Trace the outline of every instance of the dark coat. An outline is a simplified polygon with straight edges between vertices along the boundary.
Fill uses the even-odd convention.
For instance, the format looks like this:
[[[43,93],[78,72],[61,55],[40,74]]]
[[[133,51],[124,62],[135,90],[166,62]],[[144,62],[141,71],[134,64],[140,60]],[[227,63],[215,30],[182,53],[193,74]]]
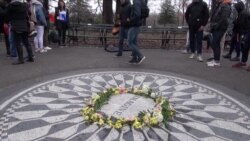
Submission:
[[[5,16],[5,8],[6,8],[3,2],[0,4],[0,33],[3,33],[3,28]]]
[[[185,18],[188,24],[189,28],[193,28],[192,29],[197,31],[201,26],[206,26],[206,25],[208,21],[209,15],[209,11],[206,3],[201,0],[198,2],[192,2],[188,7],[185,14]]]
[[[243,2],[239,2],[235,5],[235,9],[236,9],[238,13],[238,17],[234,23],[234,27],[235,25],[234,30],[235,32],[241,34],[245,34],[243,33],[249,30],[250,23],[249,22],[250,19],[249,18],[249,13],[245,10],[245,6]]]
[[[66,9],[66,17],[67,21],[65,22],[62,21],[57,19],[57,18],[59,15],[59,9],[60,8],[56,7],[55,12],[55,21],[54,25],[55,25],[57,29],[63,29],[61,28],[66,29],[70,28],[69,27],[69,11],[70,10]]]
[[[122,27],[129,27],[129,21],[128,23],[127,19],[130,18],[131,10],[131,5],[129,0],[127,0],[122,6],[121,4],[121,8],[119,13],[119,17],[121,24]]]
[[[12,29],[13,31],[18,32],[27,32],[29,31],[28,18],[28,6],[27,4],[16,1],[17,2],[10,3],[7,8],[6,17],[6,21],[7,23],[11,23]]]
[[[143,0],[133,0],[133,4],[131,10],[130,19],[129,17],[130,21],[130,26],[134,27],[138,27],[142,25],[141,13],[142,1]]]
[[[211,22],[211,32],[218,31],[226,32],[227,28],[228,30],[229,23],[229,19],[228,19],[230,16],[231,12],[231,8],[230,4],[229,4],[222,3],[220,4],[216,7],[216,9],[214,13],[212,13]]]

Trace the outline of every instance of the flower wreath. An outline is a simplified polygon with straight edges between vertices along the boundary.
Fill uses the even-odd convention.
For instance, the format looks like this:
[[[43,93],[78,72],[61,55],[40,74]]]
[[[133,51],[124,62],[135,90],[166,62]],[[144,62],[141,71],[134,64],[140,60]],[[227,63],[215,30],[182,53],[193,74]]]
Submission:
[[[132,125],[134,128],[139,129],[143,128],[145,126],[155,126],[160,124],[164,124],[166,126],[168,121],[172,118],[175,113],[175,111],[168,100],[167,100],[162,96],[153,92],[150,88],[144,86],[140,88],[127,89],[118,87],[119,88],[111,88],[104,91],[93,96],[92,95],[92,99],[88,102],[86,107],[81,110],[81,113],[85,120],[91,123],[96,123],[101,126],[108,125],[113,128],[119,129],[123,127],[125,125]],[[110,97],[114,95],[125,94],[125,93],[129,93],[153,99],[155,103],[155,105],[152,111],[142,111],[135,117],[133,117],[128,119],[124,118],[119,118],[109,117],[102,113],[97,111],[110,99]]]

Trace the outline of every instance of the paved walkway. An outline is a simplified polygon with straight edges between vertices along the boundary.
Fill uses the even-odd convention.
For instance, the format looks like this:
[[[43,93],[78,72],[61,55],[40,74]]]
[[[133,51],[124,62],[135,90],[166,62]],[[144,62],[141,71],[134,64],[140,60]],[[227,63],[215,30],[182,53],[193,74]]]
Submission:
[[[250,74],[243,69],[232,69],[229,61],[223,60],[221,68],[207,68],[205,63],[201,63],[195,60],[190,60],[187,55],[182,54],[178,51],[171,51],[156,49],[150,49],[142,50],[148,58],[140,65],[133,65],[126,63],[130,59],[127,51],[122,58],[114,58],[114,54],[106,52],[101,48],[73,47],[71,48],[56,48],[49,52],[44,54],[36,54],[36,59],[35,63],[28,63],[18,66],[11,65],[12,60],[5,57],[3,53],[0,54],[0,103],[0,116],[1,114],[0,125],[1,132],[0,140],[69,140],[161,140],[227,140],[232,140],[245,141],[250,139],[250,93],[249,88],[250,78]],[[149,85],[156,91],[160,92],[173,103],[177,111],[176,115],[167,128],[159,126],[159,127],[146,128],[139,131],[129,127],[125,127],[122,131],[116,130],[106,127],[99,127],[95,125],[86,124],[83,120],[78,111],[85,105],[81,103],[90,97],[93,92],[97,92],[113,86],[137,87],[144,84]]]

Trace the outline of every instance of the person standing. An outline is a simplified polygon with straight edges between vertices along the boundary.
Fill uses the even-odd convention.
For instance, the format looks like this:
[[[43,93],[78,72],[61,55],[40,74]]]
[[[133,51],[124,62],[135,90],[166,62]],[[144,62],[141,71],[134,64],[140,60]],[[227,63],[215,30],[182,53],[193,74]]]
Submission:
[[[185,14],[185,18],[188,24],[189,28],[189,34],[191,53],[192,53],[189,58],[192,59],[195,57],[195,52],[197,51],[198,56],[197,57],[198,61],[202,62],[203,61],[202,54],[202,47],[203,31],[208,21],[209,16],[209,12],[207,4],[202,0],[193,0],[191,4],[188,7]]]
[[[138,36],[140,32],[140,27],[142,26],[142,22],[141,13],[142,5],[146,3],[145,2],[144,0],[133,0],[133,3],[130,16],[127,20],[130,24],[130,27],[128,31],[128,44],[129,46],[132,50],[132,58],[129,62],[129,63],[134,64],[139,64],[143,62],[146,58],[141,52],[139,48],[138,49],[137,40]]]
[[[242,56],[241,61],[233,65],[234,68],[238,68],[241,67],[246,66],[246,62],[248,61],[249,52],[250,48],[250,13],[245,10],[243,11],[242,11],[238,18],[238,21],[241,28],[240,27],[241,34],[243,37],[242,42],[243,40],[242,52]],[[247,71],[250,71],[250,65],[247,69]]]
[[[8,38],[9,34],[8,29],[9,28],[7,24],[4,24],[5,15],[6,3],[2,1],[1,3],[0,1],[0,33],[4,33],[4,36],[6,48],[6,52],[7,56],[11,56],[10,44]]]
[[[28,19],[28,14],[29,8],[28,10],[28,5],[24,3],[23,4],[21,0],[12,0],[10,4],[8,5],[7,10],[6,22],[11,24],[15,42],[17,50],[18,57],[18,61],[13,63],[13,65],[17,65],[22,64],[24,63],[23,52],[22,45],[21,47],[21,42],[22,42],[26,49],[28,54],[28,62],[34,62],[34,60],[31,46],[30,45],[28,39],[29,30]]]
[[[31,13],[32,21],[35,22],[35,26],[37,33],[37,34],[34,39],[35,51],[36,52],[38,52],[43,53],[47,51],[44,48],[43,43],[44,27],[48,26],[47,25],[47,22],[45,18],[43,7],[42,3],[36,0],[27,0],[29,4],[30,11]]]
[[[67,8],[66,10],[65,2],[63,0],[59,0],[58,3],[58,7],[56,7],[55,12],[55,26],[58,32],[59,37],[59,41],[58,42],[59,46],[64,45],[65,45],[66,31],[68,29],[69,25],[69,12]]]
[[[119,14],[119,20],[118,18],[120,26],[119,37],[119,49],[117,54],[115,55],[118,57],[122,56],[124,43],[124,39],[127,39],[127,36],[129,28],[129,22],[126,20],[130,17],[131,11],[131,5],[130,0],[120,0],[121,4],[121,8]]]
[[[218,4],[215,10],[212,14],[211,21],[211,31],[213,38],[212,43],[212,47],[214,54],[214,60],[207,62],[207,66],[210,67],[218,67],[220,66],[221,48],[220,43],[223,36],[227,30],[229,25],[229,19],[231,12],[230,3],[231,5],[231,0],[217,0]]]

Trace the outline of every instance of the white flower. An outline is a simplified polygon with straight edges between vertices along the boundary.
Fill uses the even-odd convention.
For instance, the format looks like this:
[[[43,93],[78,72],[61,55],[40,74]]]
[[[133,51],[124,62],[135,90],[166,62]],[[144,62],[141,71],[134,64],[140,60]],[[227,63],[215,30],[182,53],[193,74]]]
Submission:
[[[144,93],[148,93],[149,91],[149,86],[145,85],[143,85],[142,88],[142,92]]]
[[[163,121],[163,117],[162,113],[159,113],[156,115],[158,122],[162,122]]]
[[[152,92],[151,95],[152,98],[155,98],[156,97],[156,93]]]

